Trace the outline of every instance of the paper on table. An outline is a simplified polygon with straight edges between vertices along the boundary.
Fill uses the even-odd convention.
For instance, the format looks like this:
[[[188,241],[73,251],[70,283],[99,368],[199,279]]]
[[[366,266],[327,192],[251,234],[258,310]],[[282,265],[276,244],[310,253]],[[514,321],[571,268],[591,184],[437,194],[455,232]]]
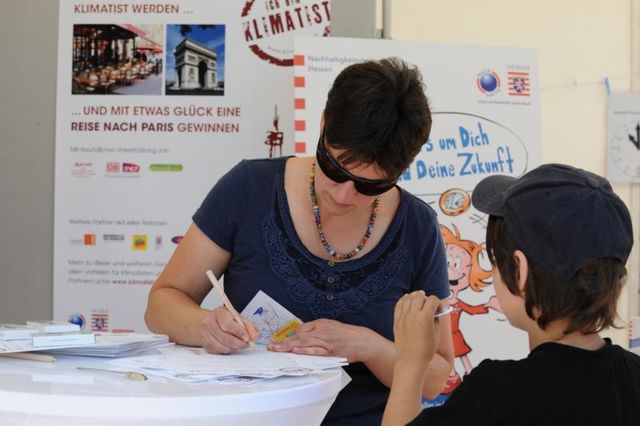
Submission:
[[[169,342],[168,337],[164,335],[137,333],[100,333],[95,335],[95,343],[91,343],[86,345],[56,345],[35,347],[31,339],[26,340],[0,341],[0,353],[13,353],[35,351],[67,355],[86,356],[108,357],[127,356],[136,355],[151,349],[173,346],[174,344]]]
[[[0,353],[12,353],[25,352],[37,350],[37,348],[34,348],[30,339],[26,340],[20,340],[4,341],[0,341]]]
[[[48,352],[59,354],[85,356],[108,357],[127,356],[136,355],[148,350],[162,347],[173,346],[174,344],[169,342],[168,336],[164,335],[140,333],[100,333],[96,335],[95,345],[83,347],[78,347],[63,349],[48,350]]]
[[[21,340],[30,339],[32,334],[37,333],[39,330],[35,327],[30,327],[25,325],[0,323],[0,340]]]
[[[222,355],[210,354],[200,348],[176,348],[165,351],[160,355],[153,355],[112,360],[109,364],[128,370],[146,372],[150,374],[159,373],[170,373],[176,378],[188,379],[206,375],[213,376],[240,376],[270,378],[286,375],[291,376],[300,376],[325,369],[340,367],[348,364],[346,358],[332,357],[310,356],[287,353],[269,352],[263,345],[258,345],[255,350],[247,350],[228,355]]]
[[[240,314],[255,324],[259,332],[259,336],[256,343],[262,345],[268,344],[273,340],[281,340],[292,334],[302,321],[277,302],[262,291],[259,291]]]

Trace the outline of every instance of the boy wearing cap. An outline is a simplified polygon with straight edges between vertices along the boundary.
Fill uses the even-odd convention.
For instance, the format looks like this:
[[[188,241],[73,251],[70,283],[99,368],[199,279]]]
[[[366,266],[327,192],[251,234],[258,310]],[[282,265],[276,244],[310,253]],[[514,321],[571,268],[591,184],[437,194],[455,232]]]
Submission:
[[[486,360],[478,365],[443,406],[432,408],[419,413],[421,380],[434,352],[433,342],[438,329],[434,315],[440,301],[416,291],[401,298],[395,309],[394,334],[397,353],[391,392],[384,415],[383,426],[399,425],[480,424],[503,425],[640,425],[640,357],[600,337],[597,333],[615,323],[617,302],[626,274],[625,265],[633,243],[631,219],[627,208],[604,178],[583,170],[560,164],[547,164],[537,168],[519,178],[492,176],[481,181],[472,194],[473,205],[479,210],[490,215],[485,245],[494,268],[494,285],[497,297],[510,323],[528,333],[530,353],[526,359],[500,361]]]

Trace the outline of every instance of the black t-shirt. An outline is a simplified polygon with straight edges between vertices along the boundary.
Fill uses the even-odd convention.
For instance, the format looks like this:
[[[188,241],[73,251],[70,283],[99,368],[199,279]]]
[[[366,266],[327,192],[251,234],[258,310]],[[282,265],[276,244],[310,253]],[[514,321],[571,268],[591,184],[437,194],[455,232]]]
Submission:
[[[534,425],[539,426],[556,425],[640,426],[640,357],[610,342],[607,338],[607,344],[600,350],[590,351],[555,343],[544,343],[533,350],[526,359],[515,361],[502,361],[486,360],[478,365],[443,406],[425,410],[408,425]]]

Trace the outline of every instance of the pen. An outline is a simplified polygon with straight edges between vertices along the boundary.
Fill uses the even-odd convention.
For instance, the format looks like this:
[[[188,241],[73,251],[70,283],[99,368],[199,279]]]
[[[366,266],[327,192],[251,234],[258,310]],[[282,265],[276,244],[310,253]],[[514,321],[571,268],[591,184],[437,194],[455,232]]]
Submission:
[[[450,290],[450,294],[449,295],[446,299],[447,299],[447,303],[445,307],[439,306],[434,316],[436,318],[446,315],[452,312],[453,311],[453,307],[449,304],[448,300],[450,300],[453,296],[453,291]]]
[[[449,306],[446,307],[437,311],[436,312],[434,316],[436,318],[446,315],[452,312],[453,311],[453,307]]]
[[[206,273],[207,276],[220,297],[222,301],[224,306],[227,310],[233,317],[235,321],[244,326],[244,322],[237,311],[233,306],[227,296],[224,292],[217,279],[211,270],[207,270]],[[248,343],[251,348],[255,347],[255,343],[249,339]]]
[[[35,361],[46,362],[55,362],[56,358],[50,355],[32,353],[24,352],[20,352],[18,353],[10,353],[0,354],[2,357],[19,359]]]

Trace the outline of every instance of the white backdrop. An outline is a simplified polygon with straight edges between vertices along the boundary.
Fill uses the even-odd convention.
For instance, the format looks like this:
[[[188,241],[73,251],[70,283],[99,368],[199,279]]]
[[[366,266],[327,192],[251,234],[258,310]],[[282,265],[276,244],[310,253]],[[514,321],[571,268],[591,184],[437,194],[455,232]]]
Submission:
[[[294,68],[297,83],[295,98],[296,142],[303,144],[307,153],[314,153],[319,134],[320,118],[331,83],[341,69],[356,61],[396,56],[417,66],[422,72],[433,113],[433,125],[430,138],[400,183],[402,187],[419,196],[436,210],[440,223],[453,231],[454,226],[459,230],[461,239],[480,244],[484,242],[486,216],[469,206],[469,197],[477,181],[491,174],[520,175],[541,163],[540,134],[540,99],[536,53],[530,50],[354,39],[295,37],[296,64]],[[467,356],[474,367],[484,358],[518,358],[528,353],[526,334],[512,328],[501,313],[490,309],[486,314],[460,314],[459,328],[472,351]],[[459,291],[458,298],[469,305],[483,307],[494,293],[492,286],[488,285],[481,291],[474,291],[470,286]],[[476,264],[485,269],[491,269],[485,251],[475,257]],[[458,358],[455,369],[461,377],[465,371]]]
[[[194,211],[216,180],[242,158],[287,155],[296,151],[292,135],[292,66],[293,34],[328,35],[329,16],[328,1],[312,0],[270,2],[209,0],[182,0],[162,4],[146,1],[122,1],[79,2],[60,0],[59,28],[54,247],[54,318],[72,319],[96,330],[145,330],[143,318],[148,290],[188,226]],[[212,86],[211,90],[175,91],[176,69],[184,62],[182,80],[192,86]],[[188,37],[190,49],[182,55],[173,51]],[[282,137],[281,151],[272,145]],[[135,39],[123,42],[133,32]],[[109,33],[116,41],[105,41]]]

